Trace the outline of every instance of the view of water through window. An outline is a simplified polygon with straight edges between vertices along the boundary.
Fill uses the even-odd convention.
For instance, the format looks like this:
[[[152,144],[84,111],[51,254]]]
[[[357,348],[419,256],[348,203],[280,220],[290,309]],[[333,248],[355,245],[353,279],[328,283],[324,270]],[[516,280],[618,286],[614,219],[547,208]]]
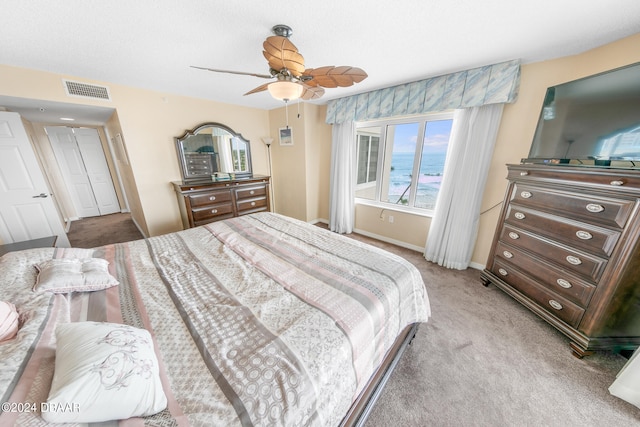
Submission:
[[[425,132],[416,191],[415,207],[433,210],[442,181],[452,120],[427,121]],[[391,170],[390,175],[390,184],[388,194],[388,201],[393,203],[407,204],[409,199],[415,156],[417,135],[417,124],[396,125],[394,134]]]
[[[358,132],[358,184],[355,197],[397,205],[430,210],[434,209],[443,176],[447,151],[453,120],[451,116],[444,118],[440,117],[436,120],[421,120],[405,123],[390,123],[360,128]],[[420,156],[419,165],[415,164],[416,156]],[[414,177],[414,169],[418,171]],[[415,198],[411,193],[415,191]],[[417,142],[421,140],[422,146]],[[377,173],[380,166],[381,172]],[[377,177],[381,178],[379,183]]]

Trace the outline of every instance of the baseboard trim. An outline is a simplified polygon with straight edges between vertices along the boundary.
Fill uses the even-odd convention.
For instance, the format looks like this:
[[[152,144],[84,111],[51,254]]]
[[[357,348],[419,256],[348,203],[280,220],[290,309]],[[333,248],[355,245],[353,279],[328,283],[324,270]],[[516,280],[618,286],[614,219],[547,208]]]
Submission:
[[[71,227],[71,223],[74,221],[82,219],[81,218],[76,216],[76,217],[67,218],[65,221],[65,233],[69,233]]]
[[[131,215],[131,220],[132,220],[134,224],[141,234],[145,239],[148,238],[148,237],[140,226],[135,219]]]
[[[309,221],[309,224],[314,225],[318,223],[322,223],[328,225],[329,223],[329,221],[325,219],[321,218],[316,218],[315,220]]]
[[[418,252],[423,253],[425,248],[387,237],[361,229],[355,228],[353,231],[356,233],[378,240]],[[480,271],[484,270],[486,266],[482,264],[474,262],[470,262],[469,267]],[[311,224],[323,223],[328,225],[328,220],[319,218],[309,222]]]
[[[477,270],[481,270],[481,271],[485,269],[486,265],[474,262],[470,262],[469,267],[470,267]]]
[[[410,244],[405,242],[390,238],[363,230],[355,228],[353,232],[378,240],[408,249],[413,250],[419,252],[424,252],[424,248],[419,246]]]

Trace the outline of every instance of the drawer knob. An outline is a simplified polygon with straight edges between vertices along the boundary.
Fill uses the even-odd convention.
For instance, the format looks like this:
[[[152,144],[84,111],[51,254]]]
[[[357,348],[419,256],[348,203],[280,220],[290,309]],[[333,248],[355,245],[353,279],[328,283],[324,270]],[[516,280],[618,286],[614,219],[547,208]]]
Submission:
[[[209,200],[212,201],[216,200],[216,197],[215,196],[211,196],[210,195]]]
[[[549,300],[549,305],[553,308],[557,310],[562,310],[563,307],[562,304],[561,304],[555,300]]]
[[[521,197],[527,199],[532,197],[532,193],[531,193],[527,191],[522,191],[521,193]]]
[[[578,265],[582,264],[582,260],[580,258],[573,256],[567,256],[566,258],[567,262],[568,262],[573,265]]]
[[[212,208],[211,213],[216,214],[218,212],[217,209],[213,209]]]
[[[592,234],[588,232],[583,230],[580,230],[576,232],[576,236],[580,239],[585,240],[589,240],[593,238],[593,236]]]
[[[520,171],[520,176],[525,176],[529,175],[529,172],[525,171],[521,172]]]
[[[525,218],[525,214],[521,212],[516,212],[514,215],[515,218],[519,220],[521,220]]]
[[[572,284],[568,281],[564,279],[560,278],[558,279],[557,280],[557,284],[563,288],[568,289],[572,287]]]
[[[250,195],[252,195],[256,193],[254,192],[256,191],[252,190],[250,191]]]
[[[257,204],[255,202],[251,202],[251,206],[255,206]]]
[[[586,209],[590,212],[594,213],[598,213],[604,211],[605,208],[601,205],[592,203],[586,205]]]
[[[508,273],[505,269],[501,268],[497,271],[503,276],[507,276],[508,274]]]
[[[510,252],[505,250],[504,252],[503,250],[503,255],[507,258],[509,258],[507,259],[513,258],[513,254]]]
[[[615,180],[610,182],[610,185],[615,186],[620,186],[624,185],[624,182],[620,180]]]
[[[520,238],[519,234],[515,232],[509,232],[508,236],[512,239],[515,240]]]

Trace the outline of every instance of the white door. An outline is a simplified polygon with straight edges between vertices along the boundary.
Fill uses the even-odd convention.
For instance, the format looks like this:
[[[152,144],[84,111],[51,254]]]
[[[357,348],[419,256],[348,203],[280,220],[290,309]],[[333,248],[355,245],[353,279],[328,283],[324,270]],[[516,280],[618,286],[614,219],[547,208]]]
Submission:
[[[65,127],[46,127],[45,129],[50,140],[56,159],[61,171],[70,194],[76,213],[80,217],[86,217],[99,216],[100,214],[82,158],[76,141],[73,134],[69,128]]]
[[[120,211],[120,207],[108,165],[106,161],[105,154],[97,130],[92,128],[78,128],[73,129],[94,195],[100,214],[105,215],[115,213]]]
[[[99,136],[97,130],[89,128],[45,127],[52,145],[52,147],[70,193],[77,215],[81,217],[89,217],[109,214],[119,212],[120,208]]]
[[[56,247],[69,247],[70,245],[61,220],[55,207],[45,180],[21,120],[19,114],[8,112],[0,112],[0,237],[5,244],[57,235]]]

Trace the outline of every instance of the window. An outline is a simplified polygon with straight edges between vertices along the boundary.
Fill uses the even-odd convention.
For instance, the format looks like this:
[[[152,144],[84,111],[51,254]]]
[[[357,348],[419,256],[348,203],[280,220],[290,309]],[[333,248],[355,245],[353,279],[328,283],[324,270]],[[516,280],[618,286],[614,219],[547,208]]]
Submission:
[[[391,119],[356,124],[357,139],[357,175],[356,198],[376,204],[389,205],[412,211],[430,211],[434,209],[443,174],[446,156],[453,119],[453,112],[447,112],[407,119]]]

